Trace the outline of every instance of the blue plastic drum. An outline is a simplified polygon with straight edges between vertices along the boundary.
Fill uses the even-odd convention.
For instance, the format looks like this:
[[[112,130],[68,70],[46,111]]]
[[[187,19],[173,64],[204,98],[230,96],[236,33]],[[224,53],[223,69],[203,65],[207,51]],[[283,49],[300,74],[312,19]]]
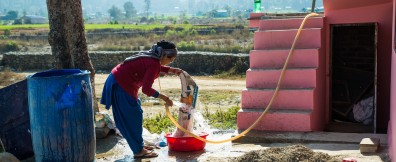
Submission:
[[[30,120],[31,133],[33,145],[33,149],[35,156],[35,160],[39,162],[51,161],[84,162],[90,162],[95,161],[96,146],[94,124],[93,103],[92,90],[90,80],[90,72],[77,69],[66,69],[64,70],[55,70],[40,72],[28,77],[28,100]]]

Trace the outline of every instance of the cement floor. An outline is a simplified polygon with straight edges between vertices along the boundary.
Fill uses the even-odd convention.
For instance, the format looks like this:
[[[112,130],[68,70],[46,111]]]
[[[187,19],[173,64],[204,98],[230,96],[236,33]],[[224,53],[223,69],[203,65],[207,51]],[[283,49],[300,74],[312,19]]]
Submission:
[[[155,158],[145,159],[133,159],[133,155],[129,147],[124,139],[114,135],[110,135],[106,138],[97,140],[97,147],[96,162],[106,162],[110,161],[119,162],[146,161],[176,162],[183,161],[189,162],[202,161],[215,161],[228,162],[250,151],[265,149],[271,147],[280,147],[298,144],[302,144],[314,151],[318,151],[326,153],[332,156],[337,156],[341,162],[343,158],[353,157],[360,162],[390,161],[388,156],[387,141],[387,134],[365,134],[343,133],[316,132],[306,133],[266,133],[252,132],[248,136],[240,138],[232,143],[230,142],[219,144],[206,144],[205,150],[193,152],[180,152],[170,151],[167,146],[154,150],[159,156]],[[365,137],[379,138],[381,142],[381,145],[376,153],[362,154],[359,149],[359,144],[362,138],[367,138]],[[214,140],[219,139],[227,139],[226,135],[211,138]]]

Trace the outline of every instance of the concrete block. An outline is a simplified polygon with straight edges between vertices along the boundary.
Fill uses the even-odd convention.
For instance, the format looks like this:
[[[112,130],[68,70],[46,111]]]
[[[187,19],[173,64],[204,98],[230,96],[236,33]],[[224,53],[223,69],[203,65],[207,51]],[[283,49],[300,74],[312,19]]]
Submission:
[[[377,138],[363,138],[360,143],[360,152],[363,153],[375,153],[377,150],[380,144],[380,140]]]

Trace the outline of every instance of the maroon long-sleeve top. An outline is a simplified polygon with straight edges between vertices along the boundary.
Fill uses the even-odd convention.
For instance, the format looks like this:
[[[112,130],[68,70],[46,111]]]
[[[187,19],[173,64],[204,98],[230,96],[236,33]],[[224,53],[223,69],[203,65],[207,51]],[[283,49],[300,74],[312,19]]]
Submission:
[[[117,82],[121,87],[124,90],[130,95],[136,99],[138,98],[138,92],[141,86],[143,93],[149,96],[158,97],[158,92],[152,88],[153,82],[154,84],[155,79],[159,77],[160,72],[168,73],[170,67],[161,65],[158,59],[146,57],[142,57],[131,61],[119,64],[114,68],[113,68],[111,72]]]

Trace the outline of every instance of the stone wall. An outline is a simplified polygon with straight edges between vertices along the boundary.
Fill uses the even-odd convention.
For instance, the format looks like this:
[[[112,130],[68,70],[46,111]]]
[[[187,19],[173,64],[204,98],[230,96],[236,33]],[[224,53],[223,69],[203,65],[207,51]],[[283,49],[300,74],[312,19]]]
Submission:
[[[211,74],[229,71],[232,71],[236,73],[245,73],[249,66],[249,54],[230,54],[207,52],[198,52],[191,51],[187,52],[179,52],[177,59],[169,66],[178,67],[192,74]],[[12,70],[19,71],[39,71],[53,69],[53,65],[54,57],[49,53],[22,53],[10,52],[3,55],[1,63],[2,66],[11,68]],[[93,65],[96,71],[103,71],[108,72],[115,66],[126,58],[137,53],[138,52],[113,52],[95,51],[90,53],[90,57]]]

